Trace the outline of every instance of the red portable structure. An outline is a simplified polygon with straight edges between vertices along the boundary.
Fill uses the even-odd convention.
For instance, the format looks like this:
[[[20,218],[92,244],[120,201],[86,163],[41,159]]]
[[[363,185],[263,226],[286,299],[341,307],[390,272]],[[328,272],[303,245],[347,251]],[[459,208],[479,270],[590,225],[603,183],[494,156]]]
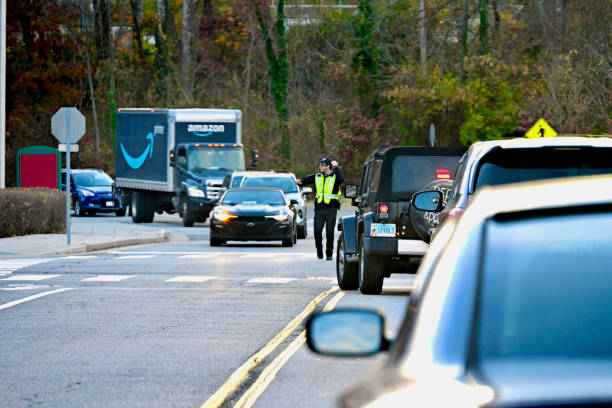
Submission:
[[[38,187],[59,188],[60,184],[61,164],[61,156],[59,151],[55,148],[47,146],[31,146],[17,150],[17,187]]]

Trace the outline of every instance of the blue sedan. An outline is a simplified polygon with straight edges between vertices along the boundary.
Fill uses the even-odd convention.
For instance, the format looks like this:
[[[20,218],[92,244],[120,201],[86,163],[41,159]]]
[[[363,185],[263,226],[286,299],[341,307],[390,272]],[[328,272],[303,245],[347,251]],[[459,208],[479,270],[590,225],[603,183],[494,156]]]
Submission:
[[[82,216],[86,214],[93,215],[99,212],[102,213],[114,212],[117,216],[124,216],[126,213],[126,207],[122,207],[119,197],[113,193],[112,189],[113,179],[101,169],[76,169],[71,171],[70,175],[72,202],[73,211],[75,216]],[[62,189],[65,189],[65,170],[62,173]]]

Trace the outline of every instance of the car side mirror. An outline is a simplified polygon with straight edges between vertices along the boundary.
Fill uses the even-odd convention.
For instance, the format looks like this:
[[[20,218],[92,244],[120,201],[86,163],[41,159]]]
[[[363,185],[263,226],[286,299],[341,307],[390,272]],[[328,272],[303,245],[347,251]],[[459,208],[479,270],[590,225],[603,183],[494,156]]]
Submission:
[[[298,201],[295,199],[291,199],[290,202],[290,204],[296,206],[294,205],[298,205]]]
[[[175,167],[176,164],[174,151],[170,151],[169,156],[169,166],[171,167]]]
[[[345,189],[344,196],[347,198],[357,198],[359,193],[359,189],[358,186],[350,184],[346,184]]]
[[[429,190],[415,193],[412,197],[411,205],[418,210],[425,211],[436,212],[440,212],[444,207],[443,196],[442,192],[433,190]]]
[[[353,357],[372,355],[389,349],[390,343],[385,337],[385,319],[380,313],[374,310],[358,309],[335,309],[329,312],[315,313],[308,319],[306,326],[306,333],[307,343],[310,349],[317,353],[327,355]]]
[[[302,190],[302,195],[304,195],[311,194],[312,192],[312,188],[310,187],[303,187]]]

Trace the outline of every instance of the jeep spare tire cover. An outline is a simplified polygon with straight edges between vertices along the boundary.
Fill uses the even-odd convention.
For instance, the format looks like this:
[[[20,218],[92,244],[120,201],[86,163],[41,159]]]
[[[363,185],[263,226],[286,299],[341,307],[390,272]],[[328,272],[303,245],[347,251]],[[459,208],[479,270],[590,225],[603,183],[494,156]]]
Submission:
[[[430,240],[430,235],[429,233],[430,229],[434,227],[434,221],[438,220],[439,215],[440,214],[428,211],[422,211],[410,206],[410,218],[412,226],[417,235],[424,241],[429,242]],[[449,194],[453,186],[453,180],[435,180],[422,188],[422,190],[434,190],[441,191],[443,195],[443,205],[446,206],[449,196]]]

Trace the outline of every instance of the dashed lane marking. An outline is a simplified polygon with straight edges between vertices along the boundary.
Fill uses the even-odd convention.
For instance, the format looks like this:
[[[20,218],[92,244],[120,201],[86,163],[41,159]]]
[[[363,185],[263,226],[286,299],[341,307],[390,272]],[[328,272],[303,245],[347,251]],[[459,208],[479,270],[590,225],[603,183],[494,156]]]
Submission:
[[[116,282],[121,281],[135,277],[135,275],[96,275],[98,276],[87,278],[80,281],[87,282]]]
[[[248,280],[247,283],[270,283],[274,284],[283,283],[287,283],[296,280],[296,278],[284,278],[280,277],[276,278],[270,277],[268,278],[256,278]]]
[[[148,259],[157,257],[157,255],[128,255],[126,256],[120,256],[115,259]]]
[[[14,275],[4,278],[0,279],[0,281],[39,281],[58,277],[61,275],[36,275],[32,274],[34,275]]]
[[[177,257],[180,259],[207,259],[216,257],[218,255],[212,254],[193,254],[189,255],[184,255]]]
[[[178,276],[173,278],[165,280],[165,282],[171,282],[192,283],[198,283],[205,282],[210,280],[219,279],[217,276]]]

